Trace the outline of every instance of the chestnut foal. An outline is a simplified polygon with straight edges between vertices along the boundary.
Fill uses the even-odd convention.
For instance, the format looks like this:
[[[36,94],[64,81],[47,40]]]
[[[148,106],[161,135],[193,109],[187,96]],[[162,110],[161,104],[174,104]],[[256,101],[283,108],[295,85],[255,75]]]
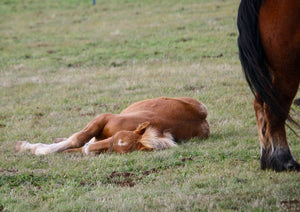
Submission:
[[[16,143],[14,148],[18,152],[30,150],[32,154],[41,155],[58,152],[66,152],[81,151],[85,155],[92,153],[110,152],[125,153],[131,152],[137,150],[158,150],[176,146],[176,142],[189,139],[194,137],[201,138],[207,138],[210,132],[209,125],[206,119],[207,115],[207,110],[205,105],[194,99],[186,97],[177,98],[173,98],[159,97],[161,98],[150,99],[137,102],[131,105],[119,114],[112,114],[108,113],[100,115],[93,120],[82,130],[65,139],[61,139],[57,142],[52,144],[45,144],[39,143],[35,144],[31,144],[25,141],[20,141]]]

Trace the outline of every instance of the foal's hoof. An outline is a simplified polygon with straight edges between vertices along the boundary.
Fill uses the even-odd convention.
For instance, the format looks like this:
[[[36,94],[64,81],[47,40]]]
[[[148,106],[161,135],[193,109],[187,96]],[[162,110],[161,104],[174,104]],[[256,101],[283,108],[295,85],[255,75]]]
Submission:
[[[16,152],[20,152],[23,151],[23,146],[27,143],[29,142],[25,141],[17,141],[14,147],[14,149]]]

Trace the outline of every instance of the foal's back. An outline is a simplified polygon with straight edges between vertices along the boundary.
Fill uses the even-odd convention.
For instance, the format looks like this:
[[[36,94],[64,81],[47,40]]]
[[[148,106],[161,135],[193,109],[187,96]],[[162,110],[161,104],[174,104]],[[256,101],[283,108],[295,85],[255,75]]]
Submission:
[[[123,110],[120,114],[128,114],[140,112],[145,112],[145,113],[149,112],[162,118],[171,119],[189,119],[187,120],[205,119],[207,116],[207,110],[205,105],[198,101],[194,99],[187,97],[170,98],[164,97],[160,97],[153,99],[149,99],[137,102],[131,105],[127,108]]]

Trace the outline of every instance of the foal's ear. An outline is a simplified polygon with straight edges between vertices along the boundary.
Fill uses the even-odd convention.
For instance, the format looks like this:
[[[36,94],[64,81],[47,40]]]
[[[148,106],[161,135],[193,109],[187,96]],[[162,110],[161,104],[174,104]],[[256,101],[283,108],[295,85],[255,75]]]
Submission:
[[[144,134],[145,131],[150,124],[150,122],[146,121],[148,122],[144,122],[140,124],[139,125],[134,132],[137,134],[141,134],[140,135]]]

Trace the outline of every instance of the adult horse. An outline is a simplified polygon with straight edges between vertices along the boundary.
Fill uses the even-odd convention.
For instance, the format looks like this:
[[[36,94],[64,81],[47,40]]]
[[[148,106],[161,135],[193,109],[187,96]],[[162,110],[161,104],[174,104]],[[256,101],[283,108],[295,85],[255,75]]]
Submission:
[[[261,148],[261,159],[260,161],[262,169],[270,168],[276,171],[291,170],[300,170],[300,165],[296,162],[291,153],[286,136],[285,125],[286,119],[295,123],[289,115],[290,107],[299,87],[300,71],[300,0],[242,0],[239,7],[237,22],[239,33],[238,43],[240,59],[246,79],[252,91],[255,95],[254,106],[256,117]]]
[[[124,110],[119,114],[112,114],[108,113],[100,115],[93,120],[82,130],[65,139],[61,139],[57,142],[52,144],[44,144],[42,143],[32,144],[25,141],[20,141],[15,144],[15,149],[17,152],[30,150],[32,154],[39,155],[43,155],[51,153],[67,151],[69,152],[76,151],[81,151],[86,155],[93,153],[109,152],[126,153],[137,150],[158,150],[176,146],[176,142],[189,139],[194,137],[203,138],[207,138],[210,132],[208,123],[206,119],[207,115],[207,110],[205,105],[194,99],[186,97],[174,98],[159,97],[161,98],[150,99],[134,103]]]

